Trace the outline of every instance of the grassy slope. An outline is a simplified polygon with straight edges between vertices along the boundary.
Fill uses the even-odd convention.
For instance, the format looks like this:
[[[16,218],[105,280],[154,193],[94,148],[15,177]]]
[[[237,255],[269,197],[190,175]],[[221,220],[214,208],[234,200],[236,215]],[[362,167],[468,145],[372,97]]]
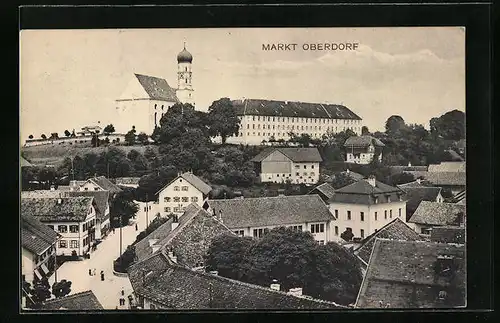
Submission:
[[[67,157],[78,155],[82,156],[90,152],[98,154],[106,150],[106,147],[89,147],[89,143],[78,145],[57,145],[59,144],[27,147],[23,147],[21,150],[27,159],[34,164],[39,165],[52,165],[56,166],[62,162]],[[145,151],[146,146],[116,146],[127,154],[130,150],[134,149],[142,153]],[[150,147],[156,148],[156,146],[152,146]]]

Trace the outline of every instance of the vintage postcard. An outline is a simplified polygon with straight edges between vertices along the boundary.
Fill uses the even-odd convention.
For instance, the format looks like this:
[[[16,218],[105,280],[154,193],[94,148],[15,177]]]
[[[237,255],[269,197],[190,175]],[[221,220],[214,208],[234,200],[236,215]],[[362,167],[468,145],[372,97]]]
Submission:
[[[269,28],[24,30],[20,32],[20,77],[21,265],[20,301],[23,313],[47,311],[194,310],[265,310],[465,308],[466,288],[465,27],[400,27],[396,28]]]

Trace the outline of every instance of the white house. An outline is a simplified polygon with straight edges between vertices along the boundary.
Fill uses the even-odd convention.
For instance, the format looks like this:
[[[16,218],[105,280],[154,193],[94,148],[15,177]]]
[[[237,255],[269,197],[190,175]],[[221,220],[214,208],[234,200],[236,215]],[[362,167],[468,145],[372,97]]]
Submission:
[[[158,200],[159,212],[162,217],[172,213],[180,215],[180,214],[184,213],[185,209],[189,204],[194,203],[202,206],[212,188],[191,172],[187,172],[180,174],[173,180],[158,191],[155,195],[158,195]]]
[[[53,230],[39,221],[35,217],[24,214],[21,217],[21,233],[22,255],[21,259],[22,269],[22,274],[27,282],[31,282],[37,279],[41,279],[48,276],[54,268],[55,255],[56,251],[57,243],[59,237],[57,233]]]
[[[79,184],[77,183],[79,191],[84,191],[109,191],[110,197],[111,198],[116,194],[122,192],[122,189],[103,176],[96,177],[90,178],[83,183]]]
[[[367,179],[361,180],[336,190],[335,194],[329,201],[329,209],[336,219],[332,221],[333,231],[333,235],[336,240],[341,240],[341,234],[345,231],[351,231],[354,238],[358,238],[363,239],[382,227],[396,218],[400,219],[406,223],[406,207],[405,192],[398,188],[379,182],[372,175]]]
[[[373,159],[376,154],[380,162],[382,159],[382,149],[385,145],[378,139],[373,137],[363,135],[365,136],[353,136],[348,138],[344,144],[344,146],[346,149],[346,162],[350,163],[363,164],[369,164]]]
[[[260,238],[270,230],[277,227],[290,227],[295,230],[311,232],[317,242],[322,244],[332,240],[332,234],[330,231],[330,222],[334,220],[326,205],[319,195],[312,194],[310,195],[286,196],[251,198],[241,198],[231,199],[209,200],[205,203],[204,207],[210,213],[217,217],[230,229],[235,233],[241,236],[247,236]]]
[[[91,251],[91,247],[95,240],[96,210],[97,206],[93,197],[61,197],[57,198],[21,198],[21,215],[31,215],[61,235],[57,248],[57,255],[61,255],[70,256],[74,250],[79,257]]]
[[[416,232],[425,236],[430,236],[431,232],[434,227],[449,226],[457,226],[464,227],[466,220],[466,206],[455,203],[442,203],[427,201],[421,201],[417,208],[409,220],[409,225],[413,227]]]
[[[258,173],[260,173],[260,178],[261,182],[265,182],[284,183],[288,181],[292,183],[301,183],[314,184],[319,181],[319,176],[320,170],[318,165],[322,162],[322,158],[317,148],[268,148],[256,156],[251,160],[257,165]]]

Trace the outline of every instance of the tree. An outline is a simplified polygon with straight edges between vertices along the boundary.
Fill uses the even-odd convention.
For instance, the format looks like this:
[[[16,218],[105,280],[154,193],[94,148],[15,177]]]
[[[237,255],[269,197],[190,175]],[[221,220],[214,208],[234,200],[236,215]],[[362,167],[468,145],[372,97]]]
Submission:
[[[58,133],[51,133],[50,139],[58,139],[59,137],[58,138]]]
[[[34,137],[34,136],[30,134],[28,138],[31,139],[35,138]]]
[[[236,110],[233,105],[229,98],[221,98],[220,100],[214,101],[208,110],[209,132],[211,136],[220,136],[223,144],[225,144],[227,137],[234,135],[237,135],[239,131],[240,123]]]
[[[336,189],[338,189],[356,182],[352,177],[346,174],[342,173],[338,173],[334,175],[331,181],[331,185]]]
[[[30,292],[30,297],[33,302],[33,306],[38,309],[43,303],[44,302],[51,297],[50,285],[47,279],[43,278],[42,280],[38,280],[35,282],[33,282],[33,287]]]
[[[164,167],[161,167],[155,172],[142,176],[139,182],[138,187],[136,191],[138,198],[145,199],[145,195],[148,194],[148,199],[154,199],[154,195],[164,186],[177,177],[179,171],[173,166],[168,166]]]
[[[437,118],[432,118],[430,121],[430,127],[432,135],[439,136],[446,140],[459,140],[465,138],[465,113],[461,111],[457,110],[453,110],[448,112]]]
[[[362,126],[361,133],[363,135],[368,135],[370,134],[369,130],[367,126]]]
[[[52,286],[52,293],[56,298],[60,298],[65,296],[69,294],[71,292],[71,288],[72,282],[64,279],[56,283],[55,281],[53,285]]]
[[[390,176],[388,184],[395,186],[395,185],[399,185],[412,182],[415,181],[415,177],[410,173],[404,172],[402,173],[397,173]]]
[[[125,141],[127,145],[134,145],[136,141],[135,129],[131,129],[125,136]]]
[[[137,139],[142,145],[146,145],[150,142],[148,142],[148,138],[149,138],[147,134],[143,132],[140,132],[137,137]]]
[[[404,119],[400,116],[396,115],[391,115],[387,120],[385,125],[385,129],[387,134],[395,134],[406,127]]]
[[[70,130],[65,130],[64,133],[66,137],[70,137],[71,135],[72,134],[68,131]]]
[[[114,269],[119,272],[126,273],[129,266],[136,260],[136,256],[135,247],[134,245],[129,245],[121,256],[116,259],[114,265]]]
[[[99,147],[100,145],[99,139],[98,139],[97,135],[93,135],[92,139],[91,140],[91,146],[94,147]]]
[[[113,124],[109,124],[103,129],[103,133],[107,135],[111,134],[115,132],[115,128],[114,128]]]
[[[46,135],[44,134],[42,134],[41,137],[43,139],[47,139]]]
[[[98,156],[94,155],[96,160],[92,162],[88,162],[88,164],[95,164],[95,171],[99,174],[108,176],[109,171],[109,178],[124,177],[129,176],[133,169],[133,165],[131,161],[127,157],[124,151],[116,147],[111,147],[104,151]]]
[[[116,197],[111,200],[110,209],[110,216],[112,220],[112,227],[118,227],[128,225],[129,219],[133,217],[138,212],[139,208],[137,204],[133,201],[133,197],[125,192],[119,192]]]

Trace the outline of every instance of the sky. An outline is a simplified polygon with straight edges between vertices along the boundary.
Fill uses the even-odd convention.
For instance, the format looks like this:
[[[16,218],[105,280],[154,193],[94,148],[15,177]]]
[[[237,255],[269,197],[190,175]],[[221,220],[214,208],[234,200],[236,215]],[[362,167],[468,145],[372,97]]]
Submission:
[[[465,29],[461,27],[392,27],[388,28],[264,28],[165,29],[51,30],[22,30],[20,36],[20,138],[22,143],[31,133],[36,139],[57,131],[61,136],[65,130],[79,129],[87,125],[112,123],[115,116],[115,103],[136,73],[165,78],[171,87],[177,87],[177,54],[183,49],[184,41],[188,50],[193,56],[192,81],[197,109],[206,111],[212,102],[223,97],[234,99],[248,98],[340,104],[344,105],[360,116],[370,131],[383,130],[385,122],[390,115],[400,115],[408,123],[418,123],[427,127],[430,119],[455,109],[465,111]],[[314,43],[358,43],[356,50],[303,50],[302,45]],[[262,44],[297,43],[296,50],[282,51],[267,51],[262,49]]]

